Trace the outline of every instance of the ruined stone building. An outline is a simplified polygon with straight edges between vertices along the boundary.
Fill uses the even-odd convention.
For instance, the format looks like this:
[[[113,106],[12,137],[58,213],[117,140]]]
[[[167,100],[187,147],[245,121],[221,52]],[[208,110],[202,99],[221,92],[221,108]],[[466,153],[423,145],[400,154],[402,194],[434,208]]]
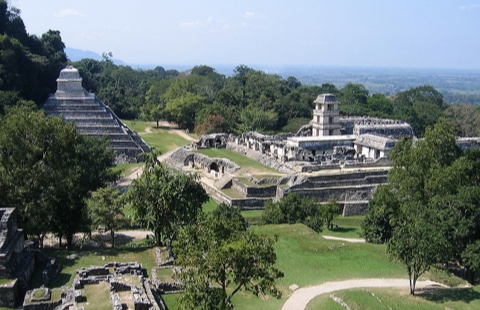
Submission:
[[[326,164],[346,160],[377,160],[381,158],[387,158],[389,152],[398,140],[403,137],[415,137],[410,125],[402,121],[367,117],[339,117],[339,103],[333,94],[321,94],[316,98],[312,121],[301,128],[297,134],[269,136],[257,133],[245,133],[235,142],[284,162],[291,161],[301,161]]]
[[[369,200],[378,186],[387,182],[387,175],[392,163],[388,159],[388,154],[398,140],[403,137],[415,137],[410,125],[402,121],[364,117],[340,117],[339,103],[333,94],[321,94],[314,101],[313,119],[295,134],[291,133],[268,135],[256,132],[247,132],[238,137],[224,134],[212,134],[204,136],[197,143],[193,144],[192,149],[214,147],[224,147],[247,156],[278,171],[282,175],[277,177],[258,178],[248,175],[238,175],[237,168],[231,168],[228,161],[207,157],[184,148],[173,153],[168,161],[173,165],[184,170],[201,169],[214,182],[204,182],[204,187],[215,200],[237,207],[248,208],[260,208],[268,201],[277,201],[289,193],[294,192],[316,199],[320,203],[325,203],[334,198],[342,206],[344,215],[360,214],[364,213]]]
[[[111,109],[107,106],[95,95],[86,91],[82,86],[82,79],[77,69],[71,66],[62,70],[57,81],[57,90],[54,94],[50,95],[43,107],[47,115],[60,116],[67,122],[75,124],[78,131],[83,135],[95,137],[108,137],[109,143],[109,147],[113,149],[117,156],[117,162],[135,162],[139,154],[150,151],[149,147],[138,134],[128,128],[115,114]]]
[[[27,288],[31,276],[35,267],[35,253],[25,246],[25,242],[22,229],[19,229],[17,225],[17,215],[14,208],[0,208],[0,279],[5,279],[9,281],[1,281],[6,284],[0,285],[0,307],[14,307],[23,296]]]

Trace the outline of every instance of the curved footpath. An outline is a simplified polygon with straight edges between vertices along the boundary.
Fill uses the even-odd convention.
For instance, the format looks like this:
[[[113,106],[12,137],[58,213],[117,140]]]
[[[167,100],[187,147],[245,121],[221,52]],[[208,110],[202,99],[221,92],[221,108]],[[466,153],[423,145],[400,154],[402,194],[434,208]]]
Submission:
[[[357,238],[348,238],[338,237],[323,235],[322,237],[327,240],[343,241],[353,243],[364,243],[366,242],[365,239]]]
[[[319,295],[341,290],[357,288],[379,288],[392,287],[409,288],[409,281],[406,279],[354,279],[356,280],[351,280],[332,282],[327,282],[320,285],[298,289],[292,294],[282,307],[282,310],[296,310],[305,309],[308,303],[317,296]],[[427,280],[425,281],[417,281],[416,288],[423,288],[432,285],[437,285],[444,286],[444,285],[431,281]]]

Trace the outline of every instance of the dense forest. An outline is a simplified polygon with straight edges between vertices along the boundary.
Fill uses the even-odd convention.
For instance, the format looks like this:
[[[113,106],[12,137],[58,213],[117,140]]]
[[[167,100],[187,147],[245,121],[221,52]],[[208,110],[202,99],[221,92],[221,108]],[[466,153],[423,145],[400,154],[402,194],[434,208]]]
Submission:
[[[480,135],[480,108],[467,104],[449,105],[440,92],[430,86],[422,85],[389,95],[370,93],[363,84],[348,82],[340,89],[330,82],[319,85],[303,85],[295,76],[284,78],[242,65],[237,66],[231,76],[225,76],[209,66],[199,65],[187,71],[167,70],[160,66],[150,70],[134,69],[128,66],[114,64],[111,59],[112,55],[104,53],[103,60],[84,59],[70,64],[79,69],[85,90],[94,93],[120,117],[125,119],[166,120],[177,123],[181,128],[192,130],[199,134],[218,132],[240,133],[246,131],[259,131],[267,133],[282,132],[294,132],[312,118],[313,102],[317,95],[326,92],[336,94],[341,103],[340,110],[343,115],[362,115],[403,120],[411,124],[417,136],[423,136],[426,127],[433,124],[443,115],[455,122],[456,134],[465,136]],[[32,100],[38,107],[45,101],[49,93],[54,92],[59,71],[69,63],[59,31],[50,30],[40,37],[28,34],[17,9],[8,6],[7,2],[2,0],[0,6],[0,114],[23,100]]]

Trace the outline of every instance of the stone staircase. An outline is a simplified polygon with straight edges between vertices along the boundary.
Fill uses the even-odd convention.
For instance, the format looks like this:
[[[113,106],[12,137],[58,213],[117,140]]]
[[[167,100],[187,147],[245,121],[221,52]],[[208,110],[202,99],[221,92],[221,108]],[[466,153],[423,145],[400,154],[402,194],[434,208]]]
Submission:
[[[222,189],[226,188],[231,187],[232,183],[233,176],[227,173],[228,174],[224,174],[216,183],[215,181],[215,185],[218,189]]]
[[[135,161],[139,154],[150,150],[147,144],[135,133],[128,128],[121,120],[116,117],[112,111],[101,102],[95,95],[93,98],[86,98],[84,104],[77,99],[72,100],[72,104],[66,99],[58,100],[51,96],[44,105],[43,108],[48,116],[58,116],[63,118],[65,122],[75,124],[76,128],[82,135],[96,137],[100,138],[106,135],[109,141],[109,146],[118,154],[126,154],[131,159],[128,161]]]
[[[58,80],[57,92],[49,97],[43,107],[47,116],[55,116],[62,117],[66,122],[75,124],[77,131],[83,135],[100,138],[106,136],[109,142],[109,147],[113,149],[117,155],[117,162],[137,162],[139,154],[150,151],[149,147],[141,137],[136,133],[128,128],[115,114],[110,108],[101,102],[99,98],[83,89],[81,85],[81,78],[77,70],[72,67],[68,67],[62,70]]]

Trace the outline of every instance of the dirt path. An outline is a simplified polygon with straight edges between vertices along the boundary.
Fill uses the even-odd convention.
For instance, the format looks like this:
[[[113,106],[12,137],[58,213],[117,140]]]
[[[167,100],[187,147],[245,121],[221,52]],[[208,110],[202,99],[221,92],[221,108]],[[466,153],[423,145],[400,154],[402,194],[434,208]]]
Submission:
[[[357,238],[343,238],[339,237],[329,236],[324,235],[323,238],[328,240],[343,241],[353,243],[365,243],[365,239]]]
[[[189,141],[194,142],[198,140],[194,138],[185,133],[185,131],[178,129],[177,125],[163,121],[159,123],[160,128],[164,128],[168,129],[171,134],[176,134],[184,138]],[[117,184],[118,186],[123,187],[127,186],[131,184],[132,180],[136,179],[142,175],[143,171],[143,166],[136,169],[131,173],[127,176],[121,179]],[[157,158],[162,162],[165,161],[175,150],[172,150],[161,155]],[[143,133],[153,133],[152,127],[147,127]]]
[[[409,281],[406,279],[358,279],[354,280],[350,280],[333,282],[327,282],[323,284],[315,286],[297,289],[289,298],[282,307],[282,310],[297,310],[304,309],[312,299],[319,295],[329,293],[340,290],[359,288],[379,288],[390,287],[409,288]],[[423,288],[427,286],[437,285],[442,286],[441,284],[429,280],[425,281],[417,281],[416,288]]]

